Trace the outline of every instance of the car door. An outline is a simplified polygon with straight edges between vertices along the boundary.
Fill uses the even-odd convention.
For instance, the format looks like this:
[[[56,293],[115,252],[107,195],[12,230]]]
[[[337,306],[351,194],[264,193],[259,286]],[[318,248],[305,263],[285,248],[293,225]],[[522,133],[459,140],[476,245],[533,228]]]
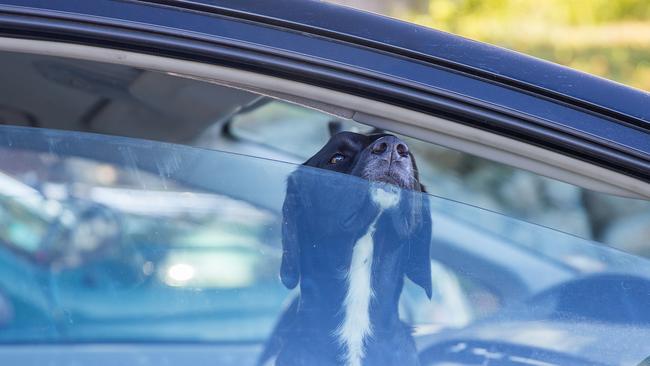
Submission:
[[[624,272],[627,277],[648,277],[645,260],[601,247],[598,241],[641,255],[647,254],[647,133],[637,120],[574,100],[502,80],[494,81],[479,72],[360,41],[358,36],[340,37],[337,33],[289,26],[290,18],[274,22],[249,10],[185,3],[182,8],[146,2],[51,3],[5,0],[2,7],[3,96],[7,106],[2,109],[4,124],[31,128],[3,127],[4,174],[27,194],[5,193],[6,228],[27,228],[4,234],[7,261],[24,267],[5,278],[5,296],[7,323],[6,341],[154,341],[231,343],[241,348],[233,362],[252,362],[280,313],[287,294],[277,279],[281,213],[286,177],[303,161],[328,139],[330,126],[363,132],[378,128],[405,136],[416,149],[432,200],[434,229],[432,266],[436,277],[436,300],[429,304],[415,288],[405,289],[402,317],[419,328],[422,348],[469,337],[517,343],[516,332],[541,318],[546,331],[573,335],[600,334],[636,318],[626,312],[621,323],[613,314],[624,306],[615,303],[607,313],[580,313],[580,302],[555,306],[566,293],[561,287],[596,273]],[[564,349],[561,341],[544,343],[540,349],[592,360],[587,355],[604,344],[601,336]],[[507,337],[490,327],[472,328],[478,321],[501,318],[516,321]],[[43,313],[35,328],[15,319],[29,318],[17,304],[39,302]],[[543,309],[521,321],[510,308],[528,301]],[[559,313],[572,313],[571,321],[589,315],[586,325],[555,324],[548,320]],[[646,328],[623,328],[622,338],[644,339]],[[25,297],[11,286],[24,278],[33,279]],[[622,294],[635,310],[644,299],[631,290]],[[639,342],[626,357],[639,360],[648,350]],[[621,356],[609,348],[598,355],[615,364]],[[156,360],[161,350],[155,347],[141,351]],[[215,347],[210,354],[225,358],[225,348]],[[461,349],[474,354],[483,344]],[[514,357],[531,350],[515,348]],[[603,300],[621,294],[603,292]],[[324,175],[326,181],[346,178]],[[35,338],[36,329],[48,329]]]

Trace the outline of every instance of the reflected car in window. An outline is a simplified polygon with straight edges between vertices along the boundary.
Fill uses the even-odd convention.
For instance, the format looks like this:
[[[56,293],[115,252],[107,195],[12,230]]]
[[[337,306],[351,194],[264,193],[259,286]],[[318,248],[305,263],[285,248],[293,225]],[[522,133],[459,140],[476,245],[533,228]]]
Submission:
[[[280,281],[285,198],[289,176],[298,170],[311,178],[308,184],[326,191],[334,203],[366,194],[373,185],[359,178],[301,165],[338,132],[390,133],[408,144],[426,192],[400,192],[426,199],[433,226],[430,246],[431,300],[419,286],[407,280],[399,301],[399,318],[411,327],[421,365],[637,365],[650,355],[650,319],[646,310],[650,297],[650,137],[647,93],[504,50],[374,15],[315,1],[282,0],[277,4],[230,1],[145,1],[45,2],[33,0],[0,0],[0,360],[1,364],[188,364],[255,365],[269,347],[270,337],[299,294]],[[341,197],[328,187],[346,187]]]

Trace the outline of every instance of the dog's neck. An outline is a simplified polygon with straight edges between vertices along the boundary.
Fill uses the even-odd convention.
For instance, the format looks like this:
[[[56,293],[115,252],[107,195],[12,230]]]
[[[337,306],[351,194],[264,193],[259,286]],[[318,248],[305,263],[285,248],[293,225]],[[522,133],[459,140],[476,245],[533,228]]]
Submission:
[[[301,284],[302,314],[313,327],[314,335],[328,337],[331,344],[333,339],[343,354],[338,358],[345,364],[351,366],[360,366],[365,355],[367,343],[371,338],[375,340],[391,336],[392,330],[401,325],[398,313],[398,301],[403,285],[401,255],[393,252],[401,248],[386,242],[382,229],[390,224],[383,213],[399,203],[400,196],[398,192],[391,192],[378,188],[371,191],[372,200],[379,206],[380,210],[364,234],[354,244],[348,268],[337,280],[318,282],[318,288],[307,282]],[[328,298],[323,298],[323,294],[329,294]]]

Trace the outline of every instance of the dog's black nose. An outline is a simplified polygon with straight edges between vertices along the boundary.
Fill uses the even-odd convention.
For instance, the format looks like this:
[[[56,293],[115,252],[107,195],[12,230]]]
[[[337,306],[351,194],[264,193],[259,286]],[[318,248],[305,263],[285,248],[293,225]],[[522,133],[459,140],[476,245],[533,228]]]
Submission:
[[[408,146],[402,141],[398,138],[394,136],[385,136],[376,140],[370,147],[372,153],[378,155],[382,155],[386,154],[390,156],[394,153],[396,154],[394,158],[396,159],[399,157],[404,157],[408,156],[409,152]]]

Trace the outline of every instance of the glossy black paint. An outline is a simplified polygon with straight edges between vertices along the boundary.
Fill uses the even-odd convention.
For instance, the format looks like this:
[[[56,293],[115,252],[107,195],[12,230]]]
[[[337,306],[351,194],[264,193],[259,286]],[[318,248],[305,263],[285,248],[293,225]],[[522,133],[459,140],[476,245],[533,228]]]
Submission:
[[[427,28],[366,12],[338,6],[320,1],[285,0],[267,1],[213,0],[146,0],[147,2],[165,4],[201,11],[225,14],[321,35],[392,52],[412,58],[447,66],[454,69],[533,91],[545,95],[598,109],[603,113],[611,113],[620,117],[629,116],[643,121],[646,128],[650,127],[650,110],[640,107],[650,102],[650,94],[636,90],[581,72],[519,53]]]
[[[551,149],[650,181],[650,136],[646,106],[650,100],[648,94],[604,80],[508,51],[382,17],[317,2],[288,0],[268,2],[214,1],[134,1],[96,0],[92,1],[0,0],[0,32],[6,35],[98,45],[227,65],[290,78],[375,99],[437,115]],[[600,94],[611,96],[607,101],[600,100]]]

